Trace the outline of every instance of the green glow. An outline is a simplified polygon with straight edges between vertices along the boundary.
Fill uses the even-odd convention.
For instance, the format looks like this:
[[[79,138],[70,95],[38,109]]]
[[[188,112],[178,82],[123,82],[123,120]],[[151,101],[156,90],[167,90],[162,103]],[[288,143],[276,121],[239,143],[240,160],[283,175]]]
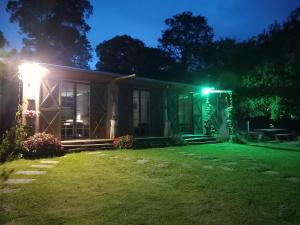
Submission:
[[[202,93],[203,95],[207,95],[211,93],[212,90],[213,92],[214,88],[209,88],[207,87],[202,89]]]

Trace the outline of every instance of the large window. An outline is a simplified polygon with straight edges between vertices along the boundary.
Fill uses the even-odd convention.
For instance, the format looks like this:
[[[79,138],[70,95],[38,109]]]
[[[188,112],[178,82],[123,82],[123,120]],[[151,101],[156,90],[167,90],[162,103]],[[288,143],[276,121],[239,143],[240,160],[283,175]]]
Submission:
[[[150,125],[150,92],[146,90],[138,90],[136,88],[133,92],[133,118],[134,134],[138,136],[144,136],[149,135]]]
[[[90,111],[89,107],[90,101],[90,86],[87,84],[81,83],[67,82],[63,82],[62,86],[61,95],[61,103],[62,107],[61,122],[62,123],[61,130],[62,138],[74,138],[87,137],[89,136],[90,118]]]

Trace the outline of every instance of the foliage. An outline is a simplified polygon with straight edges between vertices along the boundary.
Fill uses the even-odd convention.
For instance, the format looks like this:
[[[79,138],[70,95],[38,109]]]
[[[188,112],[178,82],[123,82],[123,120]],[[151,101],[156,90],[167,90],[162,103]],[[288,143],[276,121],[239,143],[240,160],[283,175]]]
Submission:
[[[283,113],[282,106],[282,98],[278,96],[272,96],[270,100],[270,107],[269,105],[270,113],[270,119],[274,121],[278,121],[282,116],[282,111]]]
[[[50,157],[57,156],[62,154],[61,148],[61,144],[52,134],[44,133],[37,133],[30,137],[26,140],[22,142],[22,151],[25,157],[34,158],[46,157]]]
[[[96,48],[96,53],[99,58],[99,61],[96,65],[97,69],[99,70],[112,72],[124,74],[131,74],[135,73],[139,76],[145,76],[150,77],[162,75],[166,72],[171,65],[172,61],[170,57],[165,53],[161,50],[157,48],[152,48],[146,47],[144,43],[140,39],[135,39],[127,35],[123,35],[121,36],[116,36],[99,44]]]
[[[204,122],[205,134],[208,135],[214,135],[215,133],[215,128],[213,124],[212,119],[209,119]]]
[[[121,136],[114,139],[113,144],[114,148],[123,149],[130,149],[134,146],[133,145],[134,140],[132,135],[124,135],[126,136]]]
[[[282,118],[284,112],[282,104],[282,100],[283,99],[278,96],[270,96],[268,97],[244,98],[242,102],[238,105],[246,117],[251,118],[268,116],[271,120],[276,121],[277,121]]]
[[[136,73],[138,69],[138,62],[141,56],[142,49],[146,46],[141,40],[135,39],[127,35],[117,36],[100,44],[96,48],[96,53],[100,60],[96,65],[97,69],[107,71],[127,74]]]
[[[27,135],[26,130],[23,124],[22,123],[22,106],[18,105],[18,111],[16,112],[15,121],[15,125],[11,128],[3,135],[2,142],[0,146],[0,160],[1,162],[12,159],[18,157],[21,153],[22,143],[25,139]]]
[[[36,61],[76,66],[79,67],[88,67],[88,62],[91,57],[90,51],[91,47],[86,35],[90,28],[88,24],[84,21],[92,14],[93,9],[89,1],[90,0],[66,0],[62,1],[58,0],[45,0],[41,1],[37,0],[9,0],[6,9],[10,16],[10,21],[18,23],[21,31],[24,36],[23,41],[23,53],[27,58],[31,57],[38,60]]]
[[[181,65],[181,69],[185,72],[192,71],[198,68],[202,68],[207,66],[209,57],[208,56],[212,46],[213,33],[213,29],[207,24],[207,19],[203,16],[195,16],[190,12],[183,12],[183,13],[175,15],[171,18],[166,19],[165,23],[168,27],[165,31],[164,29],[162,36],[159,40],[162,49],[168,52],[172,58],[173,58]]]

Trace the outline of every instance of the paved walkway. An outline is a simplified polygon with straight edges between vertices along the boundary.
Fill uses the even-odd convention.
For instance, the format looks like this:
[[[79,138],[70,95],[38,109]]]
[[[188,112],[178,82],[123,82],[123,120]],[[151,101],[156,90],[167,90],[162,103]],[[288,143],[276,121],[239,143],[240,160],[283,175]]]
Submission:
[[[47,173],[47,171],[43,170],[20,170],[15,172],[16,175],[21,175],[28,176],[26,177],[14,178],[10,178],[5,181],[4,184],[9,185],[9,187],[5,187],[1,189],[0,190],[0,194],[5,193],[10,193],[20,190],[16,188],[10,188],[14,185],[23,184],[28,184],[33,182],[37,179],[35,178],[27,178],[29,176],[33,176],[42,175]],[[29,167],[33,168],[37,168],[50,169],[52,168],[59,163],[59,161],[53,160],[40,160],[39,163],[41,164],[34,164]]]

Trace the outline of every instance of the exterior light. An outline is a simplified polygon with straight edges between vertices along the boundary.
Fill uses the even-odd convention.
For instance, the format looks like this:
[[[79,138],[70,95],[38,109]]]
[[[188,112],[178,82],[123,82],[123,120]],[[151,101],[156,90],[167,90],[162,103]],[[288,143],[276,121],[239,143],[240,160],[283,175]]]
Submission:
[[[40,83],[43,77],[47,75],[48,70],[37,63],[29,63],[28,62],[21,64],[18,68],[19,74],[19,78],[22,80],[23,84],[23,96],[27,98],[28,99],[35,100],[39,92]]]
[[[215,88],[203,88],[202,90],[202,94],[205,95],[207,95],[211,93],[214,89]]]

